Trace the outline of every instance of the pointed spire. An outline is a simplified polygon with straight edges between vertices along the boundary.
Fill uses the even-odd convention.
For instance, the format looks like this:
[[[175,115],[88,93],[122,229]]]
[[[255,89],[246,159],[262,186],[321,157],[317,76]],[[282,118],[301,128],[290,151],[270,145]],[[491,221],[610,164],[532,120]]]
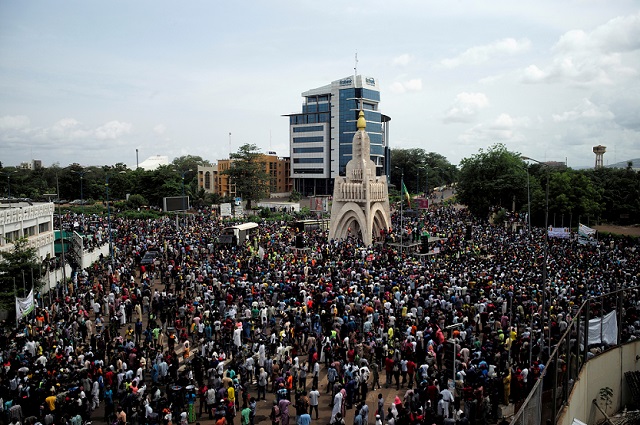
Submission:
[[[359,117],[357,121],[357,126],[358,130],[365,130],[366,126],[366,121],[365,119],[363,110],[360,110],[359,115]]]

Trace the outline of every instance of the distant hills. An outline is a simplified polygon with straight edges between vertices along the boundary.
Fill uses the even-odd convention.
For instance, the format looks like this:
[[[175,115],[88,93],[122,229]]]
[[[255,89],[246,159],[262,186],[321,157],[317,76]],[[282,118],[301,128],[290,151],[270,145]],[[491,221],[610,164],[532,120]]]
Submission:
[[[635,170],[640,170],[640,157],[635,159],[627,160],[618,162],[613,164],[608,164],[604,166],[607,168],[619,168],[626,169],[629,161],[633,162],[632,163],[632,168]],[[593,165],[582,165],[580,166],[570,167],[577,170],[593,168]]]
[[[627,168],[628,162],[632,162],[632,168],[635,169],[640,169],[640,158],[635,158],[637,159],[634,159],[623,161],[613,164],[609,164],[604,167],[611,168]]]

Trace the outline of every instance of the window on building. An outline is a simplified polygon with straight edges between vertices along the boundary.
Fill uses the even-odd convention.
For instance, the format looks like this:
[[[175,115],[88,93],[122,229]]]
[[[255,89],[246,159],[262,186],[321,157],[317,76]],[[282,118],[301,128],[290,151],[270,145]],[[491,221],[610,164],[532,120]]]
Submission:
[[[20,234],[19,230],[15,230],[17,231],[13,231],[5,233],[5,240],[7,243],[11,243],[16,240],[17,240],[20,238]]]
[[[293,148],[293,153],[323,153],[324,151],[324,147],[305,147],[301,148]]]
[[[205,189],[209,190],[211,187],[211,173],[207,171],[205,174],[204,181],[204,185]]]
[[[50,222],[46,222],[44,223],[40,223],[39,226],[39,233],[44,233],[49,231],[50,229]]]
[[[293,162],[295,163],[302,164],[319,163],[323,163],[323,158],[294,158]]]
[[[305,137],[294,137],[293,139],[293,143],[299,143],[318,142],[323,142],[325,137],[321,136],[307,136]]]

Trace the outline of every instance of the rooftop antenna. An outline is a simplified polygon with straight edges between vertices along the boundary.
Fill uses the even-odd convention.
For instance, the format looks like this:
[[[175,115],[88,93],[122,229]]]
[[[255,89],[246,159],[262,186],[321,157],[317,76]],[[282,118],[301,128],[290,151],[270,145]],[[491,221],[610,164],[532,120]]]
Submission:
[[[232,145],[231,141],[231,137],[232,133],[230,132],[228,133],[229,137],[229,156],[231,160]]]
[[[355,78],[357,75],[357,67],[358,63],[357,50],[355,54],[355,58],[354,75],[354,84],[355,82]]]

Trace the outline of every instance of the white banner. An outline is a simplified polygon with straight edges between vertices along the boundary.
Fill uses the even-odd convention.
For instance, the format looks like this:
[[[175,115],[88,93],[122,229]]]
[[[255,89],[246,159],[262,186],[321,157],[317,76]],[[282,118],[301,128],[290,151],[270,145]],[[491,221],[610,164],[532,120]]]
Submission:
[[[596,232],[596,230],[585,225],[581,224],[579,224],[579,235],[583,236],[587,236],[594,235]]]
[[[617,345],[618,328],[616,310],[614,310],[603,317],[602,317],[589,320],[589,326],[588,345],[603,343],[609,345]]]
[[[570,238],[570,229],[565,227],[555,227],[549,226],[548,231],[548,237],[551,238]]]
[[[20,319],[25,316],[29,314],[34,309],[33,288],[32,288],[29,294],[26,298],[20,298],[16,297],[15,303],[16,307],[16,322],[19,323]]]

